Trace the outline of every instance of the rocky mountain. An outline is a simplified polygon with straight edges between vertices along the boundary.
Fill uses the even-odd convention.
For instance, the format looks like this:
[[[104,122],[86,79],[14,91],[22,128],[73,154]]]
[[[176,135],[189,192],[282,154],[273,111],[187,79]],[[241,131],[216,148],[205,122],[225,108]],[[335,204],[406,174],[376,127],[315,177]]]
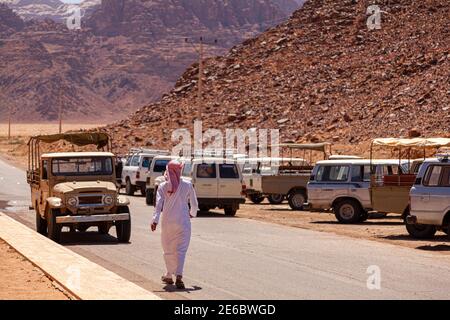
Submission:
[[[11,10],[10,10],[6,4],[4,4],[0,3],[0,33],[2,36],[6,36],[15,32],[22,30],[24,27],[24,23],[20,17]]]
[[[37,20],[50,19],[59,22],[64,22],[68,15],[69,15],[68,10],[71,5],[70,1],[50,0],[14,0],[9,6],[20,16],[26,20],[37,19]],[[82,16],[89,16],[100,4],[102,0],[84,0],[80,1],[79,5],[82,10]],[[77,1],[71,1],[75,3]]]
[[[64,118],[74,121],[112,121],[125,116],[140,106],[159,99],[162,93],[169,91],[185,69],[199,58],[196,49],[201,36],[205,44],[205,57],[225,53],[230,47],[285,19],[285,13],[270,0],[150,0],[104,0],[89,17],[83,17],[81,30],[68,30],[65,25],[50,19],[22,21],[14,12],[2,5],[0,12],[0,31],[2,35],[0,42],[0,95],[8,100],[8,104],[14,106],[16,118],[25,121],[53,120],[57,118],[59,107],[63,108]],[[55,1],[40,1],[42,5],[51,5]],[[190,43],[184,42],[187,36]]]
[[[204,128],[280,128],[283,141],[312,141],[327,140],[339,143],[362,143],[374,137],[389,136],[407,136],[411,129],[426,136],[449,135],[450,117],[450,27],[450,2],[446,0],[317,0],[306,2],[301,10],[296,11],[291,19],[244,43],[233,48],[223,56],[205,60],[203,96],[200,103],[197,95],[198,64],[193,64],[178,80],[174,89],[166,94],[159,102],[147,105],[127,118],[104,128],[113,134],[118,151],[138,145],[169,147],[172,128],[186,128],[192,130],[193,118],[201,116]],[[367,8],[373,4],[378,5],[381,11],[381,28],[369,30]]]

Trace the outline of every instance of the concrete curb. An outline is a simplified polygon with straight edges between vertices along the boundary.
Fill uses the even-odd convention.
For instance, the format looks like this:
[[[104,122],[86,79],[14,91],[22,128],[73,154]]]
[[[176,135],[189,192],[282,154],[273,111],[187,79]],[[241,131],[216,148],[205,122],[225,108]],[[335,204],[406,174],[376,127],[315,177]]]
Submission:
[[[0,237],[22,255],[39,268],[49,277],[60,285],[75,297],[81,300],[161,300],[161,298],[129,281],[62,246],[52,241],[13,219],[0,212]]]

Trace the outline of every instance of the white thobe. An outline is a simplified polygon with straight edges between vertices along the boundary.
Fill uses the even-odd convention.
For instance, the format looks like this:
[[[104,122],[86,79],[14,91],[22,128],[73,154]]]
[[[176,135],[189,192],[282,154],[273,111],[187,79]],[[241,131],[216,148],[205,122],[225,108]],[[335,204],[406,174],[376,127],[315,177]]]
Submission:
[[[165,263],[167,269],[168,275],[183,275],[185,257],[189,246],[191,235],[191,226],[190,215],[196,218],[198,209],[198,203],[195,191],[193,185],[189,182],[181,179],[177,191],[173,194],[168,193],[170,186],[167,182],[161,184],[157,191],[155,212],[153,218],[154,223],[159,224],[159,220],[161,215],[161,237]],[[190,210],[188,204],[190,202]]]

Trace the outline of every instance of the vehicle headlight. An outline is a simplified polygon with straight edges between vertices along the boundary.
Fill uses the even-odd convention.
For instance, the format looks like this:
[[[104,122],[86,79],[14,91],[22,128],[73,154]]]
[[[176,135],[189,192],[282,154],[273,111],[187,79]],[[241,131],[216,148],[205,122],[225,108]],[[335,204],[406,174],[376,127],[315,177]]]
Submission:
[[[67,204],[72,207],[76,207],[78,204],[78,199],[75,197],[70,197],[69,199],[68,197]]]
[[[104,197],[103,200],[104,204],[107,205],[112,205],[114,200],[113,201],[113,197],[109,195],[108,195]]]

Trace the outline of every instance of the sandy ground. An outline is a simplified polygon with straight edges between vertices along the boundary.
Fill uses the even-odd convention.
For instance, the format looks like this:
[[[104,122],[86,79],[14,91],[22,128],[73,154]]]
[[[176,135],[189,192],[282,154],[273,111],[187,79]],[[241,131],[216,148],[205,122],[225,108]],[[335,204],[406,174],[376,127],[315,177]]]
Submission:
[[[442,254],[450,256],[450,240],[445,233],[441,232],[437,233],[435,238],[431,240],[418,240],[414,239],[409,236],[403,223],[398,215],[372,215],[368,221],[354,225],[347,225],[339,224],[332,213],[323,213],[303,211],[292,211],[287,204],[277,205],[273,205],[264,202],[258,205],[252,204],[247,202],[247,204],[243,205],[237,214],[240,217],[306,229],[325,232],[330,232],[335,234],[376,241]]]
[[[38,268],[33,265],[27,260],[8,245],[7,243],[0,239],[0,300],[68,300],[73,298],[67,293],[57,284],[50,279]]]

